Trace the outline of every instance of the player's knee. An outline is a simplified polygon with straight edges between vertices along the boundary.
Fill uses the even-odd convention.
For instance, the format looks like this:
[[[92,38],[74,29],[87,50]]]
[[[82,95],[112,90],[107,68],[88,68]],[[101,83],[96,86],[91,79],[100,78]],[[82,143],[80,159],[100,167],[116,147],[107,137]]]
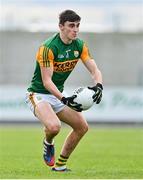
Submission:
[[[57,135],[59,133],[60,129],[61,128],[59,124],[55,124],[57,125],[51,125],[49,128],[49,130],[52,135]]]
[[[52,135],[57,135],[59,133],[61,126],[60,124],[52,124],[48,125],[45,129],[45,132]]]

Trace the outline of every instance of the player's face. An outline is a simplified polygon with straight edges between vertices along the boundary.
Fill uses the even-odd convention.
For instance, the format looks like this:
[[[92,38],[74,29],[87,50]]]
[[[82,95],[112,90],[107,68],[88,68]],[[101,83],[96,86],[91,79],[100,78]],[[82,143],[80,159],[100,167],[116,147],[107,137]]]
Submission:
[[[79,27],[80,23],[79,21],[75,22],[71,22],[67,21],[63,24],[65,25],[61,25],[60,23],[60,29],[62,33],[65,37],[66,38],[70,40],[75,40],[77,37],[79,31]]]

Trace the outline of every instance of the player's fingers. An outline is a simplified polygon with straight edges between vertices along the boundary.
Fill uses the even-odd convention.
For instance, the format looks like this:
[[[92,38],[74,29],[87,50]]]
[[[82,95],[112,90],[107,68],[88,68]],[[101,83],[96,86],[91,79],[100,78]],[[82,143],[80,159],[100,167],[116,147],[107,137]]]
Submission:
[[[81,112],[83,111],[83,109],[79,109],[76,111]]]
[[[82,104],[80,104],[76,103],[78,102],[74,102],[69,104],[71,106],[69,107],[78,108],[82,106]]]
[[[97,100],[98,96],[97,94],[93,96],[93,101],[95,102]]]
[[[98,95],[99,97],[100,92],[101,93],[98,89],[92,97],[94,100]]]
[[[101,91],[100,93],[96,94],[93,99],[94,102],[98,102],[97,101],[100,97],[102,95]]]
[[[81,104],[79,104],[77,103],[75,107],[79,108],[83,105]]]
[[[84,110],[80,107],[78,108],[77,109],[78,112],[82,112]]]
[[[94,99],[99,95],[96,93],[91,97]]]
[[[101,95],[97,98],[96,103],[97,104],[99,104],[102,98],[102,94],[99,94]]]
[[[73,95],[72,97],[73,99],[77,97],[77,95]]]
[[[82,112],[83,109],[79,107],[72,107],[72,109],[78,112]]]
[[[74,95],[72,96],[71,97],[72,102],[77,96],[78,95]]]
[[[92,89],[94,88],[88,87],[88,89]]]

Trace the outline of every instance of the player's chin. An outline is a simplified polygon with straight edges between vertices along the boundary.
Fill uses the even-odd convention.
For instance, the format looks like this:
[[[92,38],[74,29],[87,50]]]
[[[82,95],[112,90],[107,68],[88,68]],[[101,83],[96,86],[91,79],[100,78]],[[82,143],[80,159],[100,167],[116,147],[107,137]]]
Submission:
[[[77,36],[74,36],[70,39],[72,40],[76,40],[77,38]]]
[[[69,38],[71,38],[71,40],[73,40],[77,39],[77,35],[73,35]]]

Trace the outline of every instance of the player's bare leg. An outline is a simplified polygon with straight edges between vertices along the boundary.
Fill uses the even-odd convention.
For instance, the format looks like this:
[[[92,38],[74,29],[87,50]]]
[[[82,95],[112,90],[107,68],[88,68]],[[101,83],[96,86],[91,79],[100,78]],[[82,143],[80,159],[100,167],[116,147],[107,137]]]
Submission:
[[[88,130],[88,125],[86,121],[82,115],[82,114],[71,109],[72,108],[65,107],[62,111],[57,114],[58,117],[64,122],[72,127],[73,129],[69,134],[65,141],[65,142],[62,149],[61,154],[66,157],[69,157],[72,152],[82,137]]]
[[[80,140],[87,131],[88,129],[88,125],[86,121],[83,117],[81,113],[75,111],[68,107],[65,107],[61,112],[57,113],[57,116],[64,122],[71,126],[73,129],[69,134],[66,139],[64,143],[63,147],[61,151],[61,154],[57,162],[56,161],[56,165],[59,169],[63,170],[62,169],[66,168],[66,162],[68,158],[75,148],[79,142]]]
[[[50,105],[46,102],[42,102],[38,104],[35,109],[35,113],[37,117],[42,123],[44,125],[45,129],[46,140],[50,143],[52,142],[53,138],[57,135],[60,130],[61,124],[60,120],[58,118]]]
[[[53,166],[55,161],[54,150],[53,138],[58,134],[60,130],[61,124],[60,120],[58,118],[50,105],[46,102],[41,102],[36,106],[35,111],[35,113],[38,119],[41,121],[45,128],[45,139],[43,143],[44,145],[44,152],[43,157],[45,161],[46,164],[50,166]]]

